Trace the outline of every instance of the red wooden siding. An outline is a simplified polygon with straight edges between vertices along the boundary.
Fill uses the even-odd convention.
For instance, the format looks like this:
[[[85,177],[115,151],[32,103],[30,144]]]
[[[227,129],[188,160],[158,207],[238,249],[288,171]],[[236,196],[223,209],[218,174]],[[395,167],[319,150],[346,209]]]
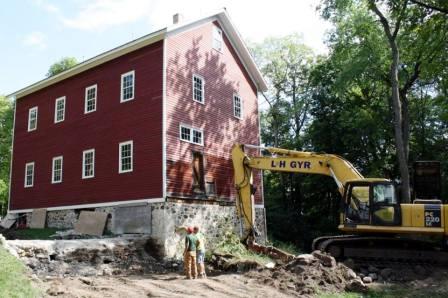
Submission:
[[[162,111],[163,41],[161,41],[113,60],[20,99],[17,102],[13,162],[11,198],[11,210],[45,207],[100,203],[162,197]],[[133,139],[134,155],[133,173],[118,174],[118,143]],[[120,75],[131,70],[135,70],[135,99],[124,103],[120,103]],[[95,177],[91,179],[82,179],[82,151],[95,148]],[[94,84],[98,84],[97,107],[95,112],[84,114],[84,100],[85,88]],[[51,175],[52,157],[63,155],[63,183],[51,184]],[[66,112],[64,122],[54,123],[55,99],[66,95]],[[34,187],[24,189],[24,179],[25,163],[35,161]],[[28,109],[38,105],[38,119],[37,130],[27,133]]]
[[[233,171],[230,156],[231,146],[236,142],[255,144],[259,144],[259,128],[257,98],[257,91],[240,61],[223,32],[224,38],[224,44],[222,53],[212,49],[212,35],[213,23],[208,23],[194,29],[167,38],[167,179],[167,195],[192,196],[193,175],[192,170],[192,151],[198,151],[204,154],[206,180],[215,180],[217,193],[221,198],[234,199],[235,195],[233,184]],[[202,129],[205,137],[204,147],[179,140],[179,127],[181,123],[197,128]],[[193,101],[192,88],[192,77],[194,73],[203,77],[205,82],[205,104]],[[233,116],[233,93],[239,94],[243,101],[243,119],[239,120]],[[255,184],[258,189],[256,196],[256,202],[261,204],[261,176],[258,171],[255,176]]]

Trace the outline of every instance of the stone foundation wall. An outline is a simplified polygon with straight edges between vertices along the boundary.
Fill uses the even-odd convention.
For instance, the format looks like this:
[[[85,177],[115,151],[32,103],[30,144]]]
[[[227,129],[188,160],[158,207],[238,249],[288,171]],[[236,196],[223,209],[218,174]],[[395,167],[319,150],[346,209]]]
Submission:
[[[267,238],[267,234],[266,217],[265,208],[255,208],[255,226],[259,234],[256,238],[257,243],[265,245],[268,239]]]
[[[212,249],[219,243],[226,232],[231,232],[240,233],[240,225],[236,214],[236,210],[235,206],[223,206],[216,204],[199,203],[199,202],[192,203],[183,201],[185,202],[171,202],[155,203],[149,204],[151,207],[151,236],[163,249],[166,257],[181,257],[183,250],[185,233],[175,231],[177,227],[188,226],[199,226],[206,239],[206,249]],[[75,223],[78,219],[81,209],[77,210],[69,210],[47,211],[47,226],[60,229],[73,229]],[[266,240],[265,208],[256,208],[256,226],[261,235],[257,238],[257,242],[263,244]],[[105,212],[110,214],[106,224],[106,230],[111,231],[111,224],[115,209],[121,206],[115,207],[103,207],[93,209],[97,212]],[[31,221],[32,213],[26,214],[28,225]]]

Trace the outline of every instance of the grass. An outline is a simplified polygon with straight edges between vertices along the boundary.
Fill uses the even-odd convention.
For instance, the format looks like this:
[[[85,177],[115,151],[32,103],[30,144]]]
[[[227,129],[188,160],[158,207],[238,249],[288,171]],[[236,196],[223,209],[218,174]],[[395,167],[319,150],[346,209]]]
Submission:
[[[238,236],[231,232],[226,232],[223,238],[217,245],[214,251],[221,254],[229,254],[235,257],[236,259],[246,261],[254,261],[263,265],[264,265],[272,261],[272,259],[264,255],[257,254],[248,250],[241,242]]]
[[[61,229],[51,228],[47,228],[43,229],[19,229],[14,231],[14,234],[17,239],[30,240],[47,240],[51,239],[50,236],[55,234],[56,230],[57,231]]]
[[[273,239],[268,245],[271,245],[281,250],[294,255],[298,255],[302,253],[297,247],[297,246],[292,243],[288,242],[285,242]]]
[[[14,256],[10,255],[0,244],[0,297],[9,297],[13,298],[30,297],[38,297],[42,296],[40,292],[32,286],[31,282],[26,275],[25,266],[17,260]]]

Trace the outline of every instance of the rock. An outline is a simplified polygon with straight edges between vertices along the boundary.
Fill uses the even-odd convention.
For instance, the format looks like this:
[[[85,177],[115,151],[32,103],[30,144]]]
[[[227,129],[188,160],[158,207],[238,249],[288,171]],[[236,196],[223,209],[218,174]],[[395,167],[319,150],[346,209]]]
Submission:
[[[349,280],[356,279],[357,275],[356,274],[352,269],[349,269],[345,271],[345,278]]]
[[[384,279],[388,279],[393,273],[393,269],[389,268],[385,268],[380,271],[380,274]]]
[[[426,269],[420,265],[416,265],[414,268],[414,272],[420,277],[424,277],[427,273]]]
[[[48,295],[53,296],[58,296],[64,294],[65,292],[62,288],[55,285],[54,285],[50,287],[46,292]]]
[[[107,268],[103,269],[103,270],[102,274],[106,276],[111,276],[113,273],[111,269],[110,268]]]
[[[336,265],[336,260],[331,256],[325,254],[320,251],[316,250],[311,254],[315,257],[320,260],[323,265],[327,267],[335,267]]]
[[[372,283],[373,280],[372,279],[370,276],[367,276],[363,277],[362,281],[366,284]]]
[[[379,273],[380,271],[377,267],[370,265],[369,265],[367,270],[372,273]]]
[[[273,269],[275,267],[275,263],[274,262],[270,262],[266,264],[265,263],[265,267],[269,269]]]
[[[87,285],[89,285],[93,286],[94,284],[92,280],[84,277],[80,277],[79,280],[83,283]]]
[[[378,275],[375,273],[369,273],[368,277],[372,277],[370,278],[374,281],[378,279]]]
[[[6,246],[6,240],[2,234],[0,234],[0,246]]]
[[[358,275],[361,279],[365,277],[365,274],[361,273],[358,274]]]
[[[366,292],[368,288],[363,282],[362,280],[358,279],[353,279],[355,280],[351,280],[345,287],[345,288],[347,291],[356,292]]]
[[[297,256],[297,260],[298,264],[303,265],[308,265],[317,260],[316,259],[312,254],[302,254]]]
[[[48,255],[47,257],[45,254],[39,253],[41,254],[36,254],[36,258],[39,259],[48,259]]]

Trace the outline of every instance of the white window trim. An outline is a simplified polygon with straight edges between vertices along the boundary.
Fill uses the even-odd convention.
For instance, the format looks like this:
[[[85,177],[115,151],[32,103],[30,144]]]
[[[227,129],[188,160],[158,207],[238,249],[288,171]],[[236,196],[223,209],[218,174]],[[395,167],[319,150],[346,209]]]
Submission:
[[[29,109],[28,118],[28,132],[33,131],[37,129],[38,113],[38,107],[36,106],[34,107],[33,107]],[[31,113],[34,111],[36,111],[35,126],[36,127],[32,128],[30,127],[31,121]]]
[[[204,146],[204,133],[202,129],[199,129],[188,125],[182,124],[180,124],[179,127],[179,139],[182,141],[193,144],[201,146]],[[194,130],[202,133],[201,143],[197,143],[193,142],[193,132]],[[182,139],[182,127],[190,129],[190,140],[186,140]]]
[[[121,75],[121,79],[120,88],[121,86],[120,93],[120,103],[130,101],[134,99],[135,97],[135,70],[131,70],[133,71],[130,71]],[[131,98],[127,99],[123,99],[123,78],[128,75],[129,75],[132,74],[133,76],[132,86],[133,90],[133,95]]]
[[[29,188],[34,186],[35,167],[35,162],[30,162],[25,164],[25,175],[24,186],[25,188]],[[29,165],[32,165],[33,171],[32,180],[30,185],[27,184],[27,169]]]
[[[235,93],[234,93],[232,97],[233,107],[233,116],[238,119],[241,120],[243,119],[243,100],[241,96],[239,94]],[[235,113],[235,97],[238,97],[240,100],[240,117],[238,117]]]
[[[222,29],[215,25],[213,26],[212,37],[212,48],[220,53],[224,52],[223,51],[224,43],[223,33]],[[215,35],[215,30],[217,30],[220,34],[221,40],[221,47],[222,48],[218,49],[214,47]]]
[[[193,101],[201,104],[205,105],[205,81],[203,77],[197,74],[193,74],[192,79],[192,97]],[[202,82],[201,86],[202,98],[202,102],[195,99],[195,92],[194,94],[195,88],[195,78],[197,78],[201,80]]]
[[[54,119],[54,123],[58,123],[64,121],[65,119],[66,101],[66,97],[64,96],[62,97],[60,97],[55,100],[55,106]],[[57,109],[58,103],[59,101],[63,101],[64,105],[63,112],[63,116],[61,120],[58,120],[57,118],[57,114],[58,110]]]
[[[133,141],[131,140],[129,141],[127,141],[119,143],[119,173],[125,173],[132,172],[133,170]],[[127,170],[122,170],[122,147],[129,144],[131,145],[131,168]]]
[[[52,184],[62,183],[63,179],[63,156],[57,156],[52,159]],[[55,181],[55,161],[57,160],[61,160],[61,168],[60,181]]]
[[[85,88],[85,105],[84,114],[86,114],[91,113],[96,111],[97,105],[97,94],[98,90],[97,88],[97,84],[90,86]],[[95,89],[95,108],[93,110],[89,111],[87,110],[88,106],[88,91],[92,90],[90,89]]]
[[[83,151],[82,168],[82,179],[87,179],[96,177],[95,176],[95,149],[88,149],[90,150],[85,150]],[[86,154],[93,152],[92,161],[92,175],[90,176],[86,176],[85,173],[85,158]]]

